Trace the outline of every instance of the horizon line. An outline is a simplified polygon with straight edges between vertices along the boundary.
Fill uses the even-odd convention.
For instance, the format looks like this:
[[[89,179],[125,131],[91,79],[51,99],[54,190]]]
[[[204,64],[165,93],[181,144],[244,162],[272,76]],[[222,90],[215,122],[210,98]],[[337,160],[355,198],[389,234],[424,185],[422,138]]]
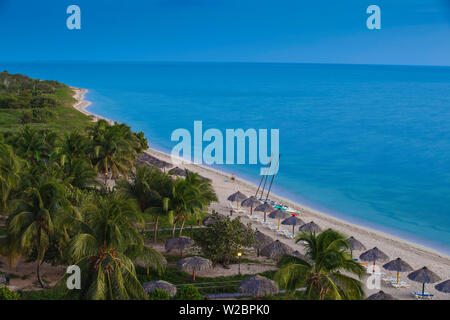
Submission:
[[[295,64],[328,65],[341,65],[364,66],[386,66],[417,67],[431,67],[450,68],[450,65],[415,64],[405,64],[371,63],[353,63],[331,62],[299,62],[291,61],[293,62],[267,61],[232,61],[208,60],[204,61],[194,60],[82,60],[84,59],[77,60],[73,59],[69,60],[58,59],[56,60],[31,60],[9,61],[0,61],[0,63],[10,64],[17,63],[128,63],[132,64],[147,63],[159,63],[163,64],[176,63],[208,63],[215,64],[213,63],[222,64]]]

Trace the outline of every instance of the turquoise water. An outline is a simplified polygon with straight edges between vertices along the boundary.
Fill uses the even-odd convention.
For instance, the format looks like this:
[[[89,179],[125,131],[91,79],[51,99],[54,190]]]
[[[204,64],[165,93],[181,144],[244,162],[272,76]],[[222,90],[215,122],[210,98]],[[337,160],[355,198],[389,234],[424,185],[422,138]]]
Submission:
[[[179,128],[193,129],[193,120],[202,120],[204,129],[249,128],[280,128],[280,169],[275,181],[274,192],[352,222],[371,227],[450,253],[450,68],[426,67],[287,64],[165,63],[161,64],[117,63],[52,63],[42,64],[0,64],[1,68],[43,79],[54,79],[90,90],[87,98],[93,102],[89,111],[130,124],[134,129],[144,131],[153,146],[164,151],[170,150],[176,143],[169,141],[172,130]],[[223,170],[234,173],[258,183],[259,165],[219,166]]]

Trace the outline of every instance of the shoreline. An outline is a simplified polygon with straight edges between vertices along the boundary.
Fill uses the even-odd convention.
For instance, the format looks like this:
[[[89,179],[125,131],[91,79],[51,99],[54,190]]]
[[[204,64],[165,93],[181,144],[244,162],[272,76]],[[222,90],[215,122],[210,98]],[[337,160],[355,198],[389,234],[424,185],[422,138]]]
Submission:
[[[400,257],[412,266],[414,270],[426,266],[440,276],[443,281],[450,278],[450,255],[438,251],[433,248],[422,245],[376,229],[359,225],[314,209],[283,197],[276,194],[271,194],[271,199],[284,204],[301,212],[300,218],[306,223],[312,221],[316,223],[323,229],[332,228],[349,236],[353,236],[360,241],[369,249],[376,246],[388,255],[390,260]],[[232,193],[238,190],[247,195],[255,194],[257,185],[236,176],[236,182],[230,182],[230,174],[207,166],[184,162],[175,166],[188,169],[210,179],[218,197],[218,202],[211,205],[211,208],[223,214],[228,215],[230,209],[226,198]],[[92,103],[83,99],[88,89],[72,88],[75,93],[74,98],[78,100],[73,106],[79,111],[89,116],[95,121],[102,118],[112,123],[112,120],[96,115],[85,109]],[[382,287],[381,289],[401,299],[410,299],[409,291],[420,290],[422,285],[408,280],[411,286],[409,289],[394,289],[390,287]],[[254,224],[259,230],[287,244],[296,250],[303,250],[302,246],[273,232]],[[156,149],[150,148],[144,152],[166,162],[173,163],[170,155]],[[433,284],[427,286],[427,291],[431,292],[439,299],[450,299],[450,295],[435,290]],[[368,293],[373,293],[379,290],[367,290]],[[385,275],[394,275],[390,271]],[[355,256],[361,253],[355,251]],[[400,277],[407,277],[403,273]],[[251,220],[244,218],[245,222]]]

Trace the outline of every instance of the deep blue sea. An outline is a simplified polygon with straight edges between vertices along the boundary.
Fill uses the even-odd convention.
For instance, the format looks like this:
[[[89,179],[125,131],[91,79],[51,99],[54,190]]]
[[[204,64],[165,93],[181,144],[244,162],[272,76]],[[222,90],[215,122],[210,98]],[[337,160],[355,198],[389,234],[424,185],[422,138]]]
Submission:
[[[297,64],[195,63],[44,63],[13,64],[0,64],[0,69],[44,79],[53,79],[90,90],[86,98],[94,103],[87,109],[100,115],[129,124],[133,129],[144,131],[153,147],[165,151],[171,150],[175,143],[170,141],[172,130],[179,128],[193,129],[193,120],[202,120],[204,129],[216,128],[221,130],[239,128],[280,128],[280,170],[274,181],[273,192],[355,223],[374,228],[450,253],[450,68],[431,67]],[[221,169],[258,183],[259,165],[220,166]]]

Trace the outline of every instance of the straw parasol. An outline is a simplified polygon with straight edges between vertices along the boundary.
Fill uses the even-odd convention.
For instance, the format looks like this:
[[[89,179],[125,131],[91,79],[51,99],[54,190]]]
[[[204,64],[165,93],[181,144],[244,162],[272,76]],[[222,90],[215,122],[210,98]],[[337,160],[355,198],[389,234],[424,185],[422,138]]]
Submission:
[[[450,293],[450,280],[446,280],[446,281],[440,283],[435,286],[435,289],[442,292],[446,293]]]
[[[262,203],[262,202],[255,197],[256,196],[252,196],[246,199],[241,202],[241,206],[245,207],[249,207],[251,208],[250,215],[252,215],[253,207],[256,207]]]
[[[170,239],[166,241],[165,246],[166,251],[169,252],[174,249],[179,249],[182,258],[183,250],[190,247],[194,244],[194,240],[188,237],[182,236],[179,237]]]
[[[239,190],[228,197],[227,200],[238,203],[236,209],[239,209],[239,202],[244,200],[247,199],[247,196],[242,193]]]
[[[304,224],[299,227],[299,231],[308,232],[320,233],[322,230],[317,224],[312,221],[311,222]]]
[[[261,251],[261,255],[262,255],[275,260],[279,260],[282,256],[289,254],[294,251],[293,250],[293,249],[278,240],[277,240],[264,247]]]
[[[353,257],[353,251],[355,250],[357,251],[366,250],[365,246],[359,241],[352,236],[348,238],[347,241],[349,244],[349,248],[351,252],[351,257]]]
[[[425,293],[425,284],[428,283],[433,283],[437,282],[441,280],[440,277],[426,267],[422,267],[424,268],[415,271],[409,274],[408,277],[410,280],[421,283],[423,284],[422,289],[422,295],[426,294]]]
[[[253,247],[257,249],[257,255],[259,258],[260,252],[261,248],[262,249],[274,241],[271,237],[259,231],[256,231],[255,236],[256,240],[253,246]]]
[[[150,294],[150,292],[156,290],[156,289],[160,289],[168,292],[171,297],[175,296],[177,291],[177,290],[176,286],[168,282],[161,280],[156,280],[158,281],[146,282],[142,284],[142,285],[144,289],[147,294]]]
[[[273,219],[278,219],[278,231],[280,228],[280,223],[281,219],[283,219],[289,217],[290,215],[284,211],[280,209],[275,209],[277,210],[272,211],[268,216]]]
[[[186,176],[186,172],[185,170],[178,167],[175,167],[168,171],[168,174],[171,175],[182,176]]]
[[[393,297],[393,296],[382,291],[379,291],[379,292],[372,295],[367,298],[367,300],[397,300],[397,299]]]
[[[295,226],[298,225],[304,225],[304,223],[301,219],[296,217],[297,216],[290,216],[281,222],[281,224],[286,225],[292,225],[292,232],[294,235],[295,231]]]
[[[373,262],[373,272],[375,272],[375,265],[376,261],[385,261],[389,259],[389,257],[383,252],[376,247],[373,248],[365,252],[360,255],[360,259],[364,261]]]
[[[405,262],[400,258],[395,259],[383,265],[383,268],[390,271],[396,271],[397,273],[397,284],[399,284],[399,273],[402,272],[408,272],[413,270],[411,266]]]
[[[207,270],[212,268],[212,262],[209,260],[205,258],[199,257],[189,257],[179,260],[177,263],[177,268],[180,270],[187,272],[193,272],[193,281],[195,281],[195,272],[198,271],[202,271]]]
[[[203,218],[202,224],[205,226],[207,226],[215,224],[218,220],[222,220],[223,219],[222,216],[220,216],[220,214],[218,219],[213,218],[215,217],[209,216],[207,216],[204,220]]]
[[[268,203],[266,202],[262,204],[255,208],[255,212],[256,211],[264,212],[264,223],[266,220],[266,213],[274,210],[274,209],[275,208]]]
[[[277,285],[274,281],[258,275],[245,279],[240,283],[238,291],[241,293],[248,294],[257,298],[262,296],[269,295],[275,295],[279,293],[279,289]]]

